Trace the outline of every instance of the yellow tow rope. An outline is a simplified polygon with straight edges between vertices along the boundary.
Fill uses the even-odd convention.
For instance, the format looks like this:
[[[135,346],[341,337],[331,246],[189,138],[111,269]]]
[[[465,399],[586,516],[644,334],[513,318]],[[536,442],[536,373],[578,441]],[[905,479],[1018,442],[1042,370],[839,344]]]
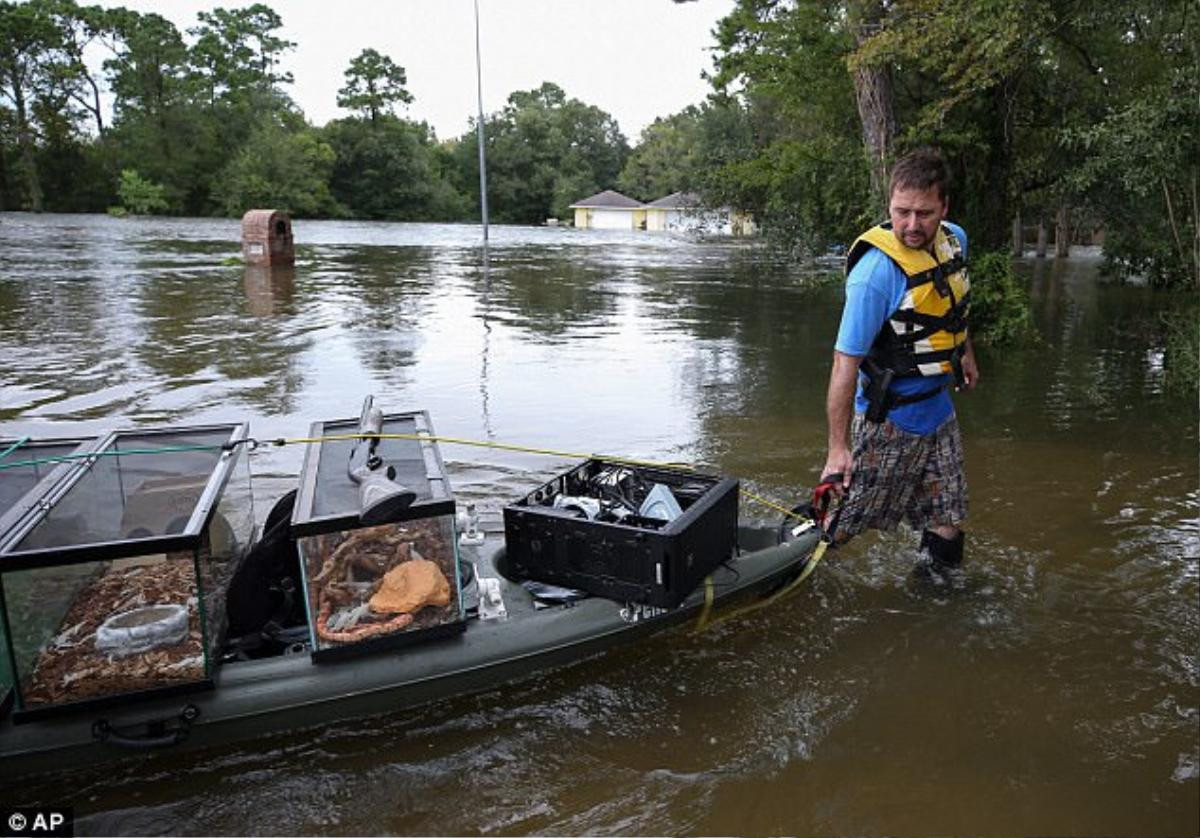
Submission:
[[[518,444],[476,440],[429,434],[384,433],[365,435],[358,432],[305,438],[283,438],[258,442],[259,445],[283,446],[293,444],[308,444],[369,438],[426,441],[496,449],[522,453],[556,456],[571,459],[598,459],[619,464],[701,473],[701,469],[690,464],[675,462],[668,463],[628,458],[605,454],[576,452],[534,447]],[[739,489],[741,495],[788,517],[801,518],[795,512],[748,490],[744,486]]]
[[[521,453],[555,456],[571,459],[585,459],[594,458],[620,464],[694,472],[701,472],[697,467],[683,463],[667,463],[648,461],[604,454],[575,452],[507,443],[477,440],[422,433],[409,434],[401,433],[364,434],[356,432],[304,438],[284,438],[260,441],[260,445],[283,446],[293,444],[306,444],[365,439],[397,439],[434,442],[503,450]]]
[[[769,596],[756,602],[725,613],[716,619],[711,618],[715,597],[714,584],[711,575],[705,578],[705,599],[703,608],[692,631],[693,634],[698,634],[709,628],[769,606],[784,598],[800,586],[811,574],[822,559],[828,547],[828,542],[822,538],[818,543],[803,571],[793,580],[789,582]]]

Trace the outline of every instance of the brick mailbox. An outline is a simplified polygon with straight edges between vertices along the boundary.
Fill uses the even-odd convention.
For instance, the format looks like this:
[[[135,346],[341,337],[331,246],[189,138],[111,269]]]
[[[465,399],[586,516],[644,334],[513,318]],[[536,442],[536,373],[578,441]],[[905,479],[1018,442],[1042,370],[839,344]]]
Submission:
[[[258,266],[289,265],[294,264],[294,245],[291,221],[287,214],[281,211],[266,209],[255,209],[245,213],[242,220],[242,252],[246,264]]]

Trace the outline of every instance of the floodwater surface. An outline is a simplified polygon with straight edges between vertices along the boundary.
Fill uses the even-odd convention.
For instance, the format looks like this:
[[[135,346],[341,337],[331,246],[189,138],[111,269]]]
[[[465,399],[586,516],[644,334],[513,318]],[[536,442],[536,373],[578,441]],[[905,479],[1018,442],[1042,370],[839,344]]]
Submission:
[[[694,636],[683,630],[558,671],[407,713],[353,721],[191,754],[170,754],[3,791],[4,802],[74,805],[79,834],[1200,834],[1200,501],[1196,404],[1164,393],[1158,319],[1177,299],[1098,280],[1099,259],[1086,251],[1066,260],[1023,261],[1038,339],[1018,349],[980,350],[981,387],[958,399],[972,491],[966,569],[958,590],[935,593],[909,584],[916,534],[865,535],[826,559],[802,591],[773,607]],[[312,420],[354,417],[368,392],[387,410],[428,409],[439,434],[558,450],[557,456],[469,446],[442,446],[457,494],[478,503],[494,529],[504,502],[581,455],[594,452],[703,464],[739,477],[752,492],[792,506],[815,480],[825,457],[824,394],[842,292],[747,242],[566,230],[495,227],[486,270],[476,226],[296,222],[296,268],[269,272],[240,266],[237,222],[4,214],[0,216],[0,435],[96,433],[111,428],[248,419],[255,438],[304,437]],[[302,447],[261,448],[251,459],[259,517],[296,480]],[[772,519],[772,511],[747,503],[745,514]]]

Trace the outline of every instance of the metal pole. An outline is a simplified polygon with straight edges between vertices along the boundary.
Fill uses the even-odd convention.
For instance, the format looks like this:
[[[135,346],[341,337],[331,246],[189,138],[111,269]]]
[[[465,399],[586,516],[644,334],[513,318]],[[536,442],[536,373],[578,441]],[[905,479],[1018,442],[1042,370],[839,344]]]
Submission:
[[[484,145],[484,115],[482,101],[482,93],[479,24],[478,0],[474,0],[476,51],[478,113],[477,124],[477,137],[480,175],[480,194],[484,244],[486,248],[488,240],[488,214],[486,169]]]

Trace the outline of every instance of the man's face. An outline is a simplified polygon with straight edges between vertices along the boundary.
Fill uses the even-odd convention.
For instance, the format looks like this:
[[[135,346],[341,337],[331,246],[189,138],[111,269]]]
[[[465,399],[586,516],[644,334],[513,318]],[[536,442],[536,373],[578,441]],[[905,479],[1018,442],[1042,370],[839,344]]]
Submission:
[[[894,234],[902,244],[915,249],[928,249],[932,246],[939,224],[947,216],[948,202],[939,196],[937,187],[932,187],[925,190],[897,187],[893,191],[890,198],[889,211]]]

